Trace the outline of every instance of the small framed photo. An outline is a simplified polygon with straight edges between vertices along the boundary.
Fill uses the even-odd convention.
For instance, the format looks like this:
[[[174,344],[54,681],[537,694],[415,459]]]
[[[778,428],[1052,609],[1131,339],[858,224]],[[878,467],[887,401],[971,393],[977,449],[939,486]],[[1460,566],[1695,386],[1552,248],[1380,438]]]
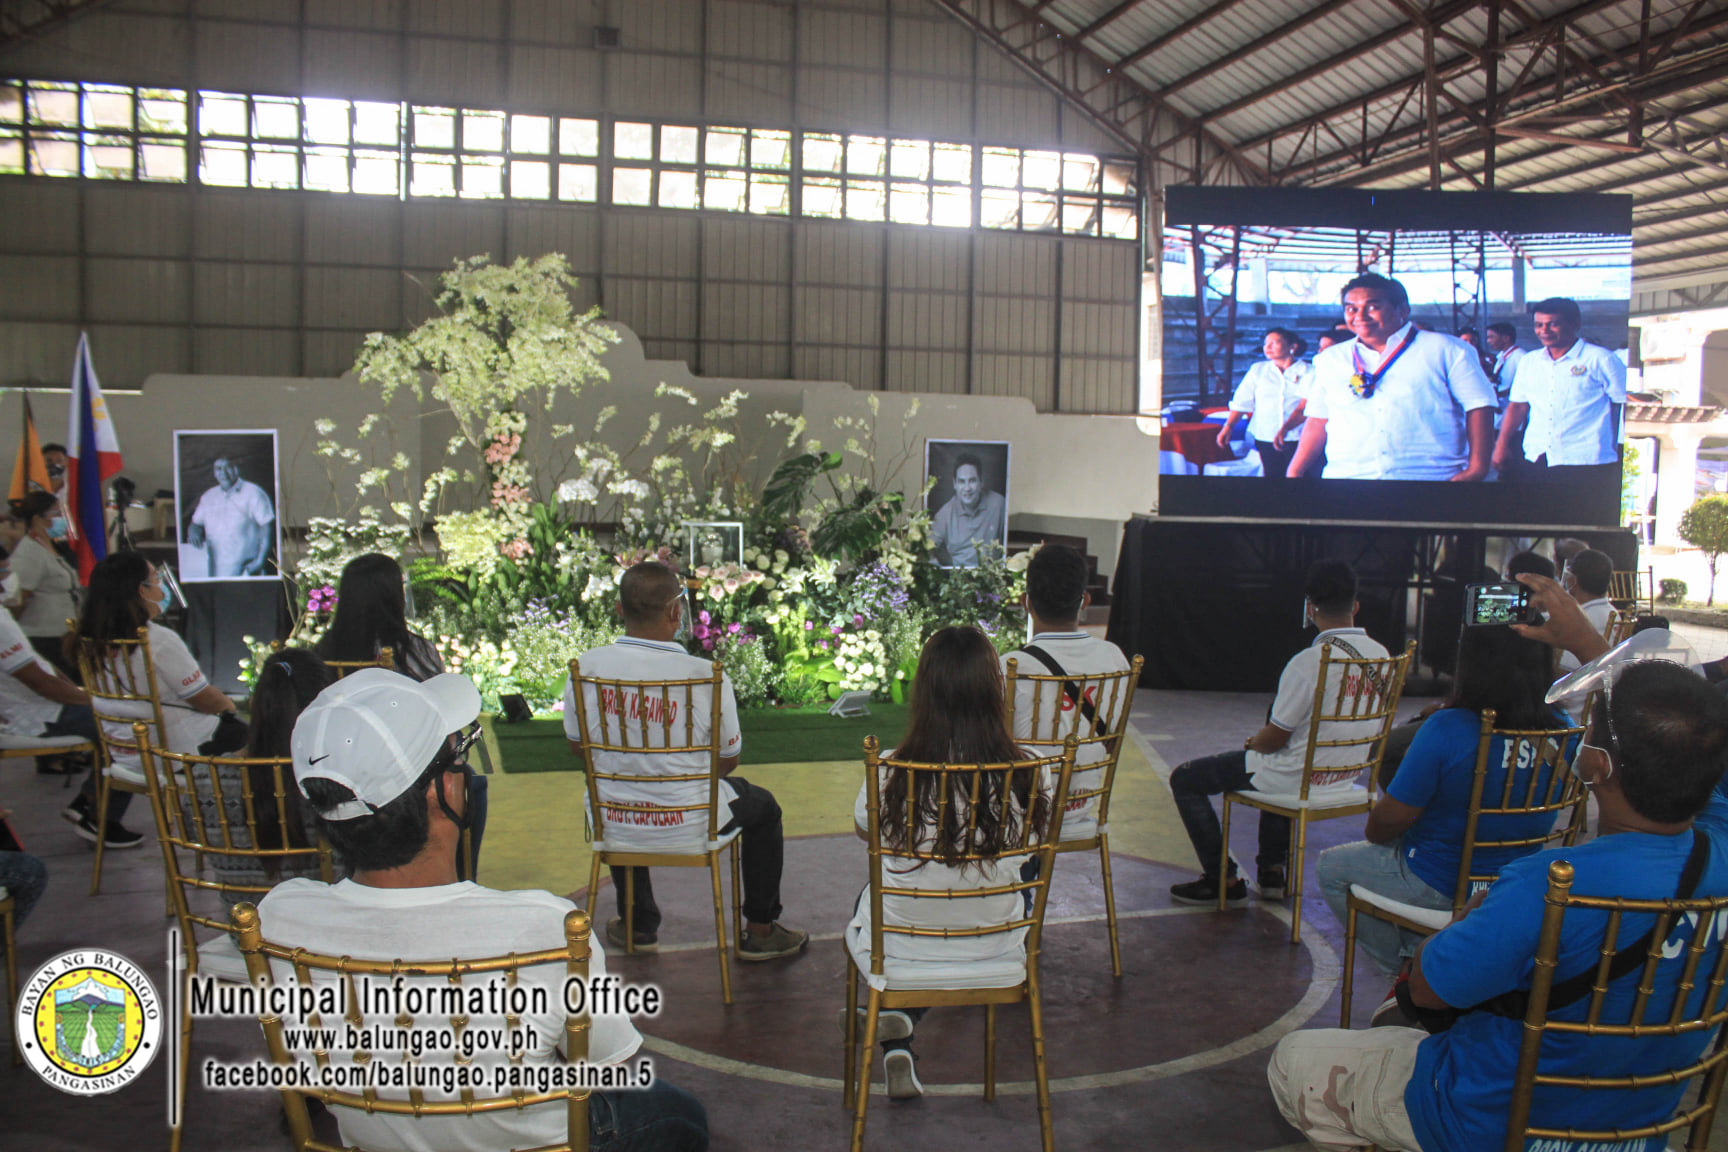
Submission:
[[[276,429],[252,430],[178,430],[174,432],[179,575],[182,583],[279,579],[280,536]]]
[[[981,561],[980,550],[1005,553],[1007,542],[1007,514],[1009,490],[1010,443],[991,441],[926,440],[925,480],[930,485],[926,505],[932,516],[931,539],[935,562],[942,567],[977,567]]]
[[[699,567],[714,567],[720,565],[743,565],[744,527],[743,522],[714,522],[686,521],[681,524],[686,534],[688,566],[692,572]]]

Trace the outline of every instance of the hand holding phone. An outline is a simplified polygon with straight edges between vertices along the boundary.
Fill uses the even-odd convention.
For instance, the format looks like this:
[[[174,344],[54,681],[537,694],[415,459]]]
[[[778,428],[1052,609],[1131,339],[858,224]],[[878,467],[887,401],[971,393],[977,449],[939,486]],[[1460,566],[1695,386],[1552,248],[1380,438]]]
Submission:
[[[1507,625],[1533,622],[1528,589],[1517,583],[1503,584],[1475,584],[1467,586],[1464,620],[1467,625]]]

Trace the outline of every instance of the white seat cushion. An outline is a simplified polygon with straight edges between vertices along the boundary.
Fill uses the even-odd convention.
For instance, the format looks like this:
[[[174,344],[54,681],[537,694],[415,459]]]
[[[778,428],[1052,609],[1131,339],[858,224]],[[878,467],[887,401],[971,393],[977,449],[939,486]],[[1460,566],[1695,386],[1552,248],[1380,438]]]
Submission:
[[[679,855],[697,855],[726,848],[741,835],[741,829],[733,829],[710,841],[694,838],[683,844],[673,844],[668,846],[634,847],[624,843],[610,848],[605,840],[594,841],[591,846],[593,852],[615,851],[621,853]]]
[[[1349,893],[1362,902],[1420,924],[1424,927],[1436,932],[1447,926],[1452,920],[1451,909],[1433,909],[1397,901],[1359,885],[1351,884]]]
[[[855,924],[847,929],[846,944],[859,970],[870,987],[882,990],[994,989],[1016,987],[1026,980],[1026,956],[1023,944],[999,957],[952,962],[905,961],[888,958],[884,963],[884,972],[880,977],[871,972],[870,933]]]
[[[47,749],[90,746],[91,742],[79,736],[26,736],[0,731],[0,749],[6,750]]]
[[[1301,800],[1298,794],[1275,794],[1249,790],[1238,791],[1233,795],[1292,809],[1320,810],[1367,803],[1369,795],[1365,787],[1353,784],[1345,788],[1312,789],[1307,801]]]
[[[243,956],[239,951],[233,937],[227,932],[201,943],[197,950],[199,972],[233,983],[249,983],[248,975]]]
[[[105,774],[112,780],[134,785],[140,788],[146,787],[147,781],[140,767],[115,762],[110,764],[104,769]]]
[[[4,901],[10,898],[9,890],[2,886],[0,886],[0,901]]]

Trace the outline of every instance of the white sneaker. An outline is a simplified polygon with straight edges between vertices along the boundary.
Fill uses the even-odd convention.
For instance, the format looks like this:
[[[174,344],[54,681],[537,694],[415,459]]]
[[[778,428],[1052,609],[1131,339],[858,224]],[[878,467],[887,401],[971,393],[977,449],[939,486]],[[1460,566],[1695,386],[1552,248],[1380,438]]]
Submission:
[[[912,1019],[907,1013],[896,1010],[883,1010],[878,1013],[877,1041],[908,1039],[914,1035],[914,1025]],[[861,1038],[864,1034],[868,1014],[867,1009],[860,1007],[857,1011],[857,1035]],[[836,1021],[843,1035],[846,1029],[846,1009],[841,1008]]]
[[[891,1099],[910,1099],[922,1097],[923,1087],[916,1073],[915,1059],[911,1051],[903,1048],[887,1051],[884,1056],[885,1081],[887,1094]]]

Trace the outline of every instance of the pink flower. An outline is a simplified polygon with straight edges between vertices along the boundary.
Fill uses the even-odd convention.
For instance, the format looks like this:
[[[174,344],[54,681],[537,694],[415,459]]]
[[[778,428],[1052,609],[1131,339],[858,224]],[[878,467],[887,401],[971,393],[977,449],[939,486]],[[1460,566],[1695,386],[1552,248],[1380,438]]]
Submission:
[[[518,538],[500,546],[503,554],[514,560],[520,560],[532,553],[532,547],[527,538]]]
[[[739,581],[735,578],[729,577],[725,579],[723,586],[726,592],[730,594],[736,592],[740,586]]]

